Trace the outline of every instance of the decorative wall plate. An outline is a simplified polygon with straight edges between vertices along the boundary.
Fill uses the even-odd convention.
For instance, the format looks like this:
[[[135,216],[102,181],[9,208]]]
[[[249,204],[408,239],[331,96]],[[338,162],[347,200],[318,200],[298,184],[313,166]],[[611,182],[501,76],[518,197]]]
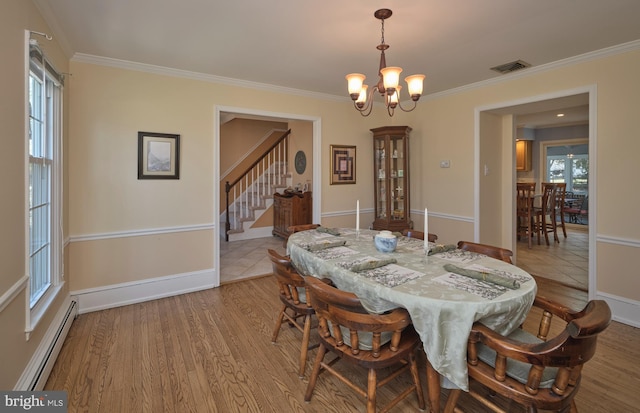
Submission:
[[[298,174],[302,174],[305,172],[306,168],[306,156],[304,152],[302,151],[298,151],[295,156],[295,169]]]

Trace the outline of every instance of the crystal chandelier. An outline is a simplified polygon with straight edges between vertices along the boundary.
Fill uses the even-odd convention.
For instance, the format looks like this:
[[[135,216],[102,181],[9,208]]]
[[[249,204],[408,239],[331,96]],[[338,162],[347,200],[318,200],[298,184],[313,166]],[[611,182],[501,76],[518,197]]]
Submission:
[[[421,95],[423,90],[423,81],[426,75],[418,74],[409,76],[405,78],[408,88],[408,92],[413,102],[413,106],[408,109],[403,108],[400,102],[400,91],[402,87],[398,84],[402,68],[398,67],[386,67],[385,51],[390,47],[385,43],[384,36],[384,21],[392,15],[391,9],[379,9],[373,15],[381,21],[381,42],[376,48],[381,51],[379,70],[379,79],[377,84],[369,92],[368,85],[363,84],[366,77],[362,74],[358,73],[353,73],[346,76],[348,83],[348,91],[356,109],[360,112],[362,116],[368,116],[371,112],[373,105],[374,92],[377,90],[382,96],[389,115],[393,116],[395,108],[397,107],[406,112],[414,110]]]

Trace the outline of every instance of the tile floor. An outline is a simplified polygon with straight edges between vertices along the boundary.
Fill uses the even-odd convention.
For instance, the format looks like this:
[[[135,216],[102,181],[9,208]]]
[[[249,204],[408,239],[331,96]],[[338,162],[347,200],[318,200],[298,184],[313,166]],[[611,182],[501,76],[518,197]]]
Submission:
[[[560,243],[553,243],[547,247],[543,239],[540,246],[535,238],[533,248],[528,250],[526,239],[521,240],[516,247],[517,265],[530,273],[555,280],[586,291],[588,287],[588,227],[581,225],[567,225],[567,236],[566,240],[560,232]],[[271,273],[271,263],[267,256],[266,250],[271,248],[284,255],[285,251],[282,238],[277,237],[270,237],[251,240],[231,242],[221,241],[221,284],[259,276]]]
[[[555,243],[550,238],[550,246],[545,245],[544,236],[538,246],[536,237],[533,241],[533,246],[529,250],[526,237],[519,241],[516,247],[516,265],[533,274],[543,277],[552,279],[585,291],[588,289],[588,226],[582,225],[566,225],[567,233],[566,240],[560,230],[559,234],[560,243]]]
[[[272,237],[241,241],[227,242],[222,239],[220,243],[220,258],[221,262],[220,277],[221,284],[232,282],[243,279],[269,274],[272,272],[272,266],[267,254],[267,249],[273,249],[284,256],[285,250],[282,238]]]

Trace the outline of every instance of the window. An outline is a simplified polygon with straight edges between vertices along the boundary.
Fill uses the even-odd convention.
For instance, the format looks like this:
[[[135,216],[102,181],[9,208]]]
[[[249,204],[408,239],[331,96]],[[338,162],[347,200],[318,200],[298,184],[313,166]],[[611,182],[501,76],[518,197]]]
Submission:
[[[577,145],[560,145],[554,146],[550,145],[546,147],[546,182],[567,182],[566,191],[576,194],[588,194],[589,167],[588,144],[579,144]]]
[[[61,185],[62,133],[62,78],[52,67],[36,44],[29,44],[28,100],[29,105],[28,122],[28,172],[27,193],[28,199],[27,258],[30,281],[29,286],[29,307],[32,315],[28,321],[27,331],[31,330],[54,297],[62,277]]]

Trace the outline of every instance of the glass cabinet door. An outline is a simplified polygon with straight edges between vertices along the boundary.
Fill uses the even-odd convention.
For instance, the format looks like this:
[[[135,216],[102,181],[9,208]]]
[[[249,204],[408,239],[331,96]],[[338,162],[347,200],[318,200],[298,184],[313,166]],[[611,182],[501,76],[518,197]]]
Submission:
[[[404,194],[405,190],[404,181],[404,155],[405,151],[404,144],[404,137],[390,137],[390,150],[391,154],[389,167],[390,175],[389,185],[390,187],[390,219],[394,221],[405,221],[405,213]]]
[[[374,138],[374,163],[377,176],[374,180],[375,184],[375,208],[376,220],[381,219],[387,219],[388,215],[387,194],[387,147],[385,137]]]

